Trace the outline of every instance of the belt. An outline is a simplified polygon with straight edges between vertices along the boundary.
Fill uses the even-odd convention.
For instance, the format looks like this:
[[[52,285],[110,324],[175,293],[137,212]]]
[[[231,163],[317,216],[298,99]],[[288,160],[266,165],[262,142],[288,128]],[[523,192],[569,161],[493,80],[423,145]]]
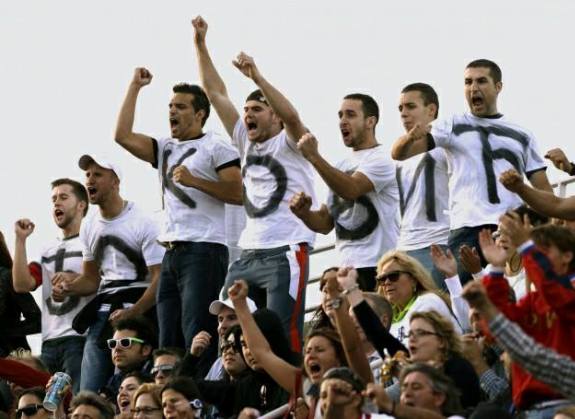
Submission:
[[[194,242],[186,241],[162,241],[164,242],[158,241],[159,244],[169,250],[172,250],[179,246],[186,245]]]

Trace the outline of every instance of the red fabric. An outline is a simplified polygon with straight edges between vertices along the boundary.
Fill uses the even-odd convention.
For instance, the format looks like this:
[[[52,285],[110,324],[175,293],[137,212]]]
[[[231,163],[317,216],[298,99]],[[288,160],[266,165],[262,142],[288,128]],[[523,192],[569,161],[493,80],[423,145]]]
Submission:
[[[24,388],[28,388],[38,386],[45,387],[49,380],[51,375],[45,372],[40,371],[30,367],[20,362],[10,359],[0,358],[0,377],[17,385]]]
[[[32,262],[28,264],[29,271],[30,273],[36,282],[36,288],[40,286],[42,283],[42,269],[40,264],[36,262]]]
[[[509,284],[502,274],[496,274],[490,273],[483,278],[483,283],[491,300],[506,317],[520,325],[524,331],[538,342],[561,353],[575,359],[575,324],[574,320],[575,290],[567,288],[557,281],[547,278],[545,260],[541,258],[542,254],[532,246],[523,252],[523,264],[525,268],[527,277],[535,284],[537,291],[531,292],[516,303],[509,302]],[[520,409],[524,409],[535,403],[543,401],[563,398],[563,396],[535,378],[513,362],[511,375],[513,402]]]
[[[299,245],[299,248],[296,252],[296,257],[299,267],[299,272],[297,296],[293,312],[290,321],[290,340],[292,352],[300,353],[302,349],[302,338],[300,335],[298,327],[298,320],[301,307],[304,302],[302,296],[306,286],[305,282],[306,272],[308,268],[306,263],[309,259],[308,252],[308,246],[304,244],[305,245]]]

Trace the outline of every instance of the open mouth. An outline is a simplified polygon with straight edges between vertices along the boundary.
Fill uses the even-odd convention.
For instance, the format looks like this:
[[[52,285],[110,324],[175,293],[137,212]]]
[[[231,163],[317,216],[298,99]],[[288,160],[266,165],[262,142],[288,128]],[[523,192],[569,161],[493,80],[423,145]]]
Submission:
[[[130,407],[130,400],[125,398],[121,398],[119,402],[119,406],[121,411],[125,410]]]
[[[64,214],[64,213],[61,209],[57,209],[54,211],[54,216],[55,214],[56,218],[58,218],[62,217]]]
[[[173,118],[173,117],[169,119],[170,124],[171,128],[174,128],[179,125],[179,120],[177,118]]]
[[[97,189],[94,187],[91,186],[87,187],[88,194],[90,197],[96,194],[97,193]]]
[[[475,96],[477,97],[472,97],[472,102],[473,106],[482,106],[484,102],[483,98],[481,97]]]
[[[308,369],[310,374],[310,378],[314,378],[318,377],[321,373],[322,369],[320,364],[317,362],[313,361],[308,363]]]
[[[345,139],[349,137],[351,133],[351,131],[347,129],[342,129],[340,130],[343,138]]]
[[[248,132],[253,131],[257,129],[257,124],[254,122],[248,122],[246,125]]]

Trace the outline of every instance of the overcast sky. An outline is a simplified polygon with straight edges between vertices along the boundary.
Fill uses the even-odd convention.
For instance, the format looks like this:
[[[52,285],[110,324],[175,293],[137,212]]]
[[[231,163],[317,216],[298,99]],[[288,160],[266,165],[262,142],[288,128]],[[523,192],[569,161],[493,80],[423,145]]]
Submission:
[[[207,45],[237,107],[254,87],[230,63],[240,50],[253,55],[262,73],[292,100],[306,125],[319,137],[321,152],[333,163],[347,155],[338,130],[337,112],[343,95],[353,92],[369,93],[378,101],[382,113],[376,137],[387,148],[402,131],[396,104],[402,86],[419,80],[433,85],[440,95],[440,117],[465,110],[462,73],[466,63],[477,58],[490,58],[502,67],[504,87],[499,100],[499,111],[534,132],[542,152],[559,145],[575,160],[575,146],[572,139],[573,107],[573,40],[575,36],[575,5],[573,1],[492,0],[473,2],[459,0],[365,1],[174,1],[7,1],[0,2],[0,114],[4,148],[0,170],[2,193],[0,228],[13,248],[13,221],[29,216],[38,226],[28,245],[31,258],[59,234],[51,219],[50,181],[61,176],[82,180],[83,174],[77,166],[78,156],[88,152],[112,154],[125,170],[121,194],[152,212],[160,208],[159,185],[154,169],[130,156],[112,141],[116,115],[135,66],[146,66],[155,77],[140,95],[135,126],[136,130],[156,137],[169,134],[168,109],[172,85],[181,81],[198,82],[190,19],[200,13],[209,23]],[[223,132],[215,113],[208,121],[207,128]],[[325,199],[326,191],[321,181],[317,181],[319,199]],[[547,171],[553,181],[564,177],[555,169]],[[325,267],[318,262],[312,271]]]

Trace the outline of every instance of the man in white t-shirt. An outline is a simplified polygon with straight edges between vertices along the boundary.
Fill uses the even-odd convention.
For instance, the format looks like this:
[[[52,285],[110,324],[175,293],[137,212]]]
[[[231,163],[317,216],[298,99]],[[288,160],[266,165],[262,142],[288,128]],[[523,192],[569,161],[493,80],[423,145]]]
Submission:
[[[305,225],[290,212],[288,198],[301,190],[313,196],[313,169],[298,149],[296,143],[306,130],[297,112],[288,100],[261,75],[252,58],[242,53],[233,64],[260,88],[249,95],[244,106],[244,114],[241,118],[228,96],[225,85],[212,62],[205,41],[207,24],[200,16],[192,21],[196,33],[194,37],[202,83],[223,124],[240,153],[244,186],[243,202],[248,217],[238,245],[244,250],[239,259],[230,266],[224,289],[229,288],[236,279],[242,278],[250,283],[250,295],[259,307],[264,305],[277,312],[290,336],[292,349],[300,350],[305,300],[305,289],[308,277],[309,247],[313,243],[315,236]]]
[[[120,194],[121,171],[118,166],[106,159],[83,155],[79,161],[79,167],[86,172],[86,187],[90,203],[99,207],[97,211],[92,212],[82,224],[80,231],[83,258],[82,271],[80,277],[54,276],[52,294],[55,299],[71,295],[84,296],[97,292],[97,296],[74,318],[74,329],[81,331],[88,329],[82,366],[81,390],[98,391],[114,372],[109,353],[105,348],[105,339],[112,334],[111,324],[123,319],[143,315],[155,305],[155,297],[164,249],[157,243],[158,229],[153,220],[137,208],[133,202],[125,201]]]
[[[395,248],[399,231],[399,219],[398,190],[394,164],[377,141],[375,135],[375,128],[379,118],[379,108],[374,99],[368,95],[355,93],[345,96],[339,112],[339,126],[344,144],[353,150],[351,156],[334,166],[330,165],[319,153],[317,141],[312,134],[306,134],[298,141],[298,148],[330,188],[327,205],[322,205],[318,211],[311,210],[312,200],[304,191],[292,197],[290,205],[291,211],[312,230],[326,234],[335,228],[336,234],[336,247],[341,259],[340,266],[354,266],[358,272],[358,284],[363,291],[373,291],[375,287],[376,266],[379,258],[387,251]]]
[[[539,189],[552,191],[545,172],[546,166],[538,151],[536,141],[530,132],[503,117],[498,111],[497,98],[503,87],[501,71],[497,63],[480,58],[468,64],[464,73],[465,86],[464,91],[470,112],[435,122],[430,126],[416,124],[409,132],[398,139],[393,146],[392,158],[402,160],[438,147],[445,149],[450,171],[449,186],[449,207],[450,225],[449,246],[453,254],[458,254],[459,248],[464,244],[479,250],[478,233],[483,227],[495,230],[498,219],[504,212],[520,205],[521,201],[497,182],[497,177],[506,170],[513,168],[527,177],[533,186]],[[465,284],[472,276],[464,271],[458,259],[459,277]],[[481,253],[482,263],[486,263]]]
[[[172,99],[169,106],[171,137],[157,140],[149,136],[132,132],[136,102],[140,89],[151,82],[152,74],[144,68],[137,68],[129,87],[118,121],[115,140],[136,157],[152,164],[158,171],[161,185],[164,215],[160,240],[167,248],[163,262],[157,298],[157,309],[160,332],[159,341],[160,347],[180,346],[189,348],[193,338],[201,329],[215,335],[217,325],[215,319],[208,312],[209,303],[218,297],[225,280],[229,257],[226,245],[225,203],[242,204],[240,162],[237,150],[216,133],[203,131],[203,127],[210,113],[210,102],[200,86],[182,83],[174,86]],[[213,342],[208,352],[214,360],[218,346]]]
[[[397,164],[397,176],[400,198],[400,205],[402,217],[397,249],[405,252],[419,261],[431,274],[438,288],[446,289],[443,276],[434,265],[430,255],[430,248],[432,244],[437,244],[445,251],[447,247],[449,231],[448,201],[449,197],[448,186],[448,166],[445,151],[439,147],[425,153],[417,155]],[[438,96],[432,86],[424,83],[413,83],[403,88],[400,96],[399,107],[400,116],[404,127],[407,133],[417,124],[426,126],[437,118],[439,106]]]
[[[16,237],[12,275],[13,285],[16,292],[21,293],[31,292],[38,287],[42,286],[42,338],[41,359],[52,374],[59,370],[71,376],[74,393],[78,392],[80,387],[81,365],[84,347],[85,336],[76,332],[72,327],[73,318],[91,300],[92,296],[81,297],[70,296],[58,301],[52,299],[52,278],[56,275],[65,275],[75,278],[81,273],[82,247],[79,237],[80,226],[88,210],[88,198],[86,190],[83,185],[72,179],[63,178],[52,181],[53,220],[61,231],[61,238],[47,246],[42,252],[40,262],[28,262],[26,247],[26,241],[35,229],[34,223],[27,219],[20,219],[15,224],[15,233]]]

